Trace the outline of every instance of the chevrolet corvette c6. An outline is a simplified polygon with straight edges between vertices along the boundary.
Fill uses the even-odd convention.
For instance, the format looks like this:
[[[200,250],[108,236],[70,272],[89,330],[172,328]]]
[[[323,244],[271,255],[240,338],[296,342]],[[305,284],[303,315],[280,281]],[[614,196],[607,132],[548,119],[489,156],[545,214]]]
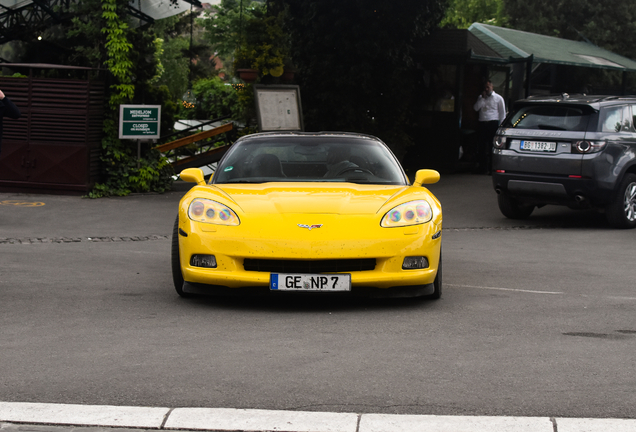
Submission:
[[[282,292],[341,293],[397,297],[425,295],[437,300],[442,295],[442,212],[440,203],[424,185],[438,182],[440,173],[432,170],[418,170],[412,184],[389,147],[376,137],[350,133],[293,133],[255,133],[237,140],[220,161],[211,179],[206,182],[202,171],[196,167],[181,172],[181,179],[197,183],[182,197],[174,227],[172,249],[172,271],[176,292],[182,296],[197,292],[217,293],[263,291],[267,293]]]

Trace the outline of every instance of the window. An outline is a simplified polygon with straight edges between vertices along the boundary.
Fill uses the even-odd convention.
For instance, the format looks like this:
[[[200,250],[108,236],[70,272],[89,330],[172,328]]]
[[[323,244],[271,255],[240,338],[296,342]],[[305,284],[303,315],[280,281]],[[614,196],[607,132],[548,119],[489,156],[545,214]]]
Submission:
[[[216,184],[225,183],[303,182],[349,182],[373,184],[404,184],[406,179],[397,161],[385,145],[373,140],[358,137],[318,136],[273,135],[267,137],[245,138],[239,143],[235,144],[221,161],[211,181]]]
[[[589,120],[591,114],[584,111],[582,107],[546,105],[536,105],[534,106],[524,106],[518,109],[503,126],[506,127],[525,129],[552,130],[567,131],[586,131]]]
[[[634,132],[633,119],[630,106],[627,106],[623,107],[623,119],[621,131],[628,132]]]
[[[611,107],[604,110],[602,114],[601,129],[602,132],[620,132],[623,126],[623,107]]]

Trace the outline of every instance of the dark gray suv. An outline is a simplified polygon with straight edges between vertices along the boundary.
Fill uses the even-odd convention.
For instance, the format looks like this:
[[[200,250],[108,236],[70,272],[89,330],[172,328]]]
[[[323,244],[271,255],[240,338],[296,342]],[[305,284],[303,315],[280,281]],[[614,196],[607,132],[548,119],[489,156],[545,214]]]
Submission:
[[[529,217],[534,208],[549,204],[565,205],[573,209],[594,208],[604,210],[610,225],[619,228],[634,228],[636,224],[636,130],[634,124],[636,112],[636,97],[578,96],[561,95],[557,97],[533,97],[518,101],[499,129],[494,140],[492,177],[501,212],[508,218],[521,219]]]

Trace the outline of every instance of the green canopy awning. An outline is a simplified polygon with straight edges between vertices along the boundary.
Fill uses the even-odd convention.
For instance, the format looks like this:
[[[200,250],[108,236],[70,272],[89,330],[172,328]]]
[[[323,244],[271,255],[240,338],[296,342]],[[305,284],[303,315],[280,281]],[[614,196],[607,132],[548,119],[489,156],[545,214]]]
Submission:
[[[629,59],[596,46],[591,43],[558,38],[484,24],[474,23],[469,27],[468,31],[475,36],[501,57],[512,62],[520,61],[532,58],[533,63],[541,63],[556,64],[627,71],[636,71],[636,61]]]

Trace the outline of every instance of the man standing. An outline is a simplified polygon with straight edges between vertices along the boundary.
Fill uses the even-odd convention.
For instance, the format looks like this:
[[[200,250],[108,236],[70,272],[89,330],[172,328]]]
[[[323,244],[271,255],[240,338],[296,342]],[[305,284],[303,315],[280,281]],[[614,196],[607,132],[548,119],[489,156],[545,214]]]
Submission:
[[[14,119],[18,119],[21,115],[19,110],[7,96],[0,90],[0,152],[1,150],[1,144],[3,127],[2,122],[4,116],[9,117]]]
[[[483,92],[478,98],[474,106],[475,111],[479,111],[478,143],[477,156],[478,160],[477,173],[483,173],[490,174],[491,168],[491,162],[492,142],[498,127],[504,119],[506,114],[504,100],[501,96],[494,92],[492,82],[488,80],[485,84]]]

